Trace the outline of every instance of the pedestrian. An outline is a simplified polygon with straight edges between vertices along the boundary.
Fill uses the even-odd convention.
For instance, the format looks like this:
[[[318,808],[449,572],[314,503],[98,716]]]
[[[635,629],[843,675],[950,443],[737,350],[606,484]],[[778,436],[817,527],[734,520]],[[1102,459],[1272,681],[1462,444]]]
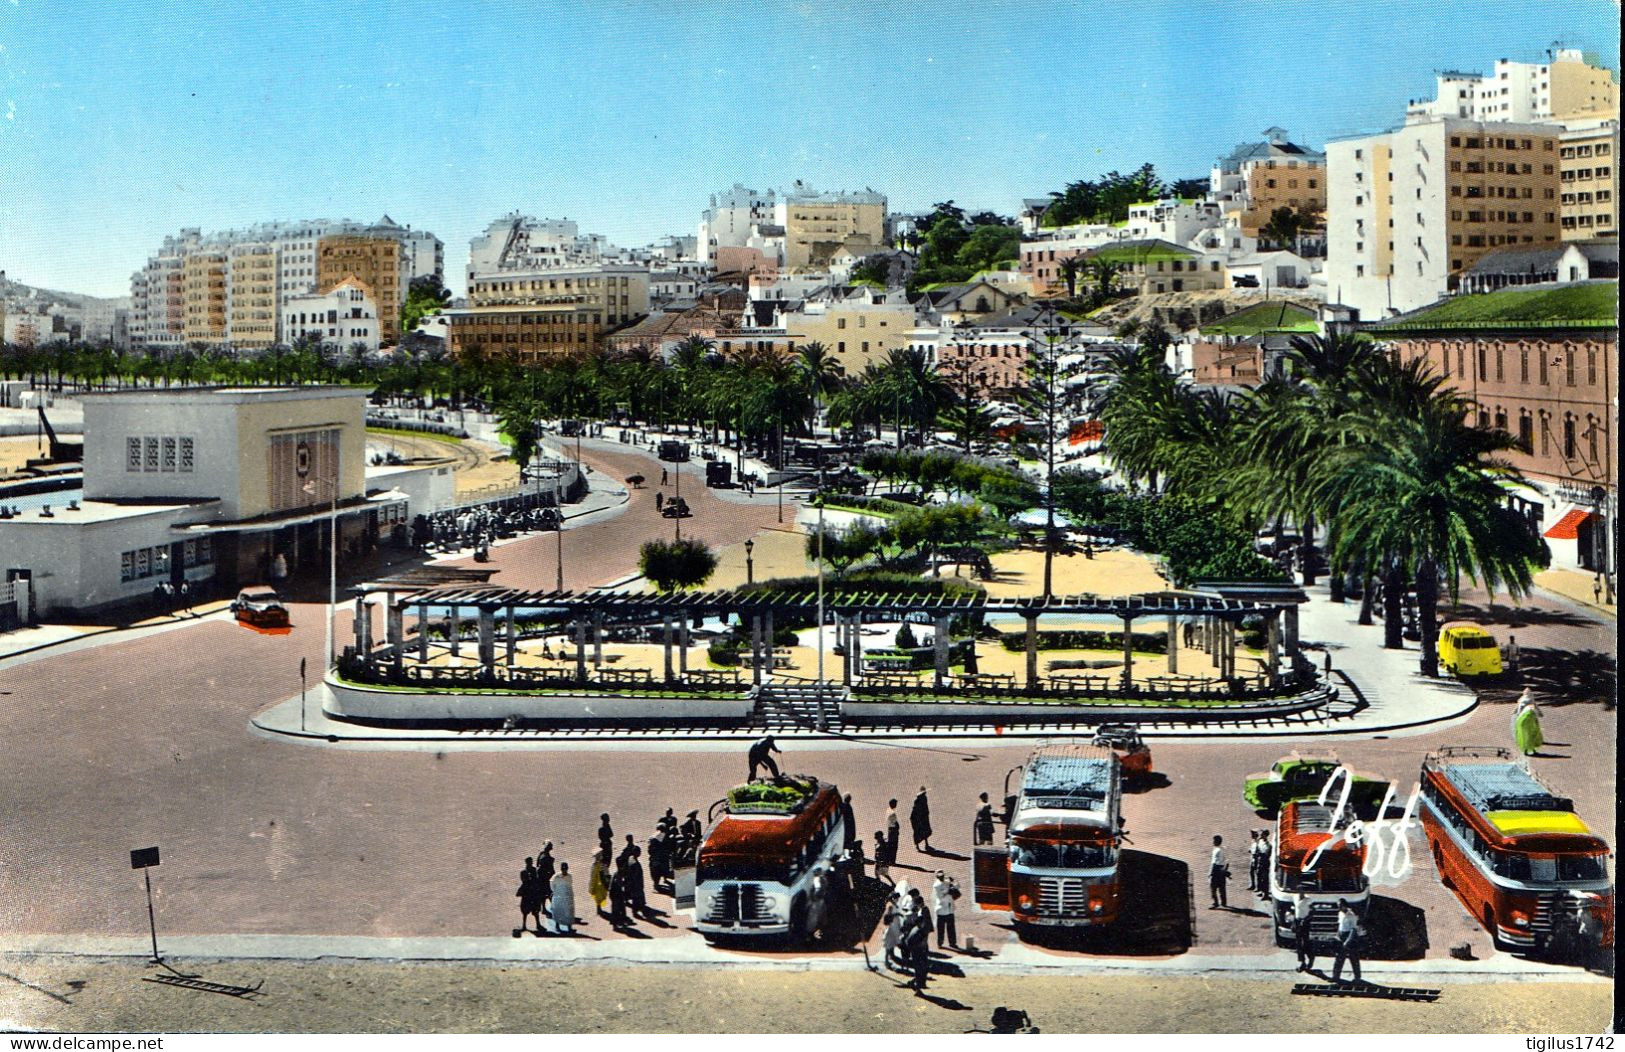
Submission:
[[[663,492],[657,491],[655,498],[657,513],[662,511],[664,504]]]
[[[1353,972],[1353,983],[1362,982],[1359,954],[1359,943],[1360,931],[1359,918],[1351,904],[1345,899],[1338,899],[1338,948],[1333,971],[1333,982],[1342,983],[1341,972],[1346,959],[1351,964]]]
[[[883,831],[877,830],[875,834],[874,875],[877,879],[891,883],[890,872],[890,867],[895,861],[895,848],[888,839]]]
[[[900,841],[900,820],[897,812],[898,802],[895,798],[889,800],[886,818],[886,832],[892,860],[894,863]]]
[[[627,908],[628,904],[628,881],[625,866],[617,866],[610,879],[608,893],[610,908],[609,914],[612,927],[618,929],[628,924]]]
[[[957,950],[955,902],[960,893],[956,883],[952,878],[946,877],[944,871],[938,870],[935,875],[932,890],[937,945],[940,950],[945,944]]]
[[[703,833],[703,828],[696,809],[688,813],[679,831],[679,863],[693,865],[696,860]]]
[[[604,812],[601,816],[601,823],[598,833],[600,850],[608,856],[613,854],[614,840],[614,834],[609,815]]]
[[[628,908],[633,916],[648,919],[649,914],[646,897],[645,873],[641,861],[641,849],[632,843],[622,857],[621,868],[625,875],[625,890]]]
[[[1313,971],[1315,957],[1311,928],[1312,906],[1306,895],[1301,890],[1294,893],[1292,901],[1293,912],[1292,919],[1296,950],[1298,957],[1298,971],[1303,972]]]
[[[662,466],[661,473],[661,485],[663,486],[669,484],[669,476],[668,469]]]
[[[1212,839],[1212,849],[1210,863],[1210,891],[1212,898],[1211,909],[1227,908],[1227,881],[1230,875],[1225,853],[1222,847],[1223,837],[1216,834]]]
[[[780,777],[780,771],[776,763],[771,757],[771,753],[782,753],[775,744],[773,735],[769,734],[752,745],[748,753],[749,769],[748,781],[755,781],[758,768],[765,766],[770,773],[773,780],[778,781]]]
[[[1600,572],[1594,575],[1593,589],[1594,597],[1594,602],[1598,605],[1602,603],[1603,583],[1603,578]]]
[[[841,815],[844,828],[844,841],[843,848],[849,850],[856,841],[856,831],[854,810],[852,806],[852,798],[850,793],[844,795],[841,806]]]
[[[1249,830],[1250,842],[1248,854],[1249,891],[1257,891],[1257,852],[1259,836],[1259,830]]]
[[[551,913],[555,932],[559,934],[572,934],[575,921],[573,886],[568,863],[559,863],[559,872],[552,880],[550,889]]]
[[[607,849],[602,849],[594,856],[589,879],[589,892],[599,914],[604,915],[604,908],[609,896],[609,874],[610,854]]]
[[[927,853],[933,852],[929,842],[932,831],[930,820],[930,813],[926,787],[922,785],[912,805],[910,817],[912,836],[917,850]]]
[[[655,832],[648,841],[649,877],[652,886],[656,891],[660,890],[662,883],[671,881],[672,877],[670,862],[671,845],[664,827],[657,825]]]
[[[679,824],[675,816],[673,808],[668,807],[664,815],[658,821],[658,825],[665,833],[670,844],[677,836]]]
[[[884,927],[883,936],[883,966],[896,970],[898,957],[898,942],[902,931],[901,920],[901,896],[895,888],[888,896],[882,912],[881,923]]]
[[[1540,713],[1533,697],[1532,690],[1526,687],[1519,699],[1512,720],[1512,729],[1515,742],[1520,752],[1526,756],[1534,756],[1545,743],[1540,722]]]
[[[989,845],[993,844],[994,824],[991,804],[987,792],[981,792],[978,797],[979,801],[973,824],[973,845]]]
[[[1258,897],[1264,900],[1269,899],[1270,875],[1273,852],[1269,829],[1260,830],[1259,839],[1255,847],[1254,863],[1256,871],[1255,880]]]
[[[1182,625],[1183,644],[1185,648],[1189,649],[1193,647],[1195,626],[1192,622],[1187,621]]]
[[[535,915],[537,934],[541,933],[540,911],[542,903],[538,875],[533,858],[527,856],[520,878],[520,882],[515,894],[519,899],[522,915],[520,928],[516,936],[528,929],[528,918]]]
[[[1519,663],[1519,646],[1514,635],[1509,635],[1506,656],[1506,666],[1509,671],[1517,671]]]
[[[923,992],[927,984],[930,960],[929,941],[931,925],[921,893],[916,889],[911,892],[915,904],[909,918],[909,925],[903,935],[906,959],[913,972],[911,984],[917,993]]]
[[[551,894],[551,883],[554,876],[556,863],[552,855],[552,841],[547,841],[537,857],[536,866],[538,873],[538,881],[542,894],[542,906],[545,911]]]

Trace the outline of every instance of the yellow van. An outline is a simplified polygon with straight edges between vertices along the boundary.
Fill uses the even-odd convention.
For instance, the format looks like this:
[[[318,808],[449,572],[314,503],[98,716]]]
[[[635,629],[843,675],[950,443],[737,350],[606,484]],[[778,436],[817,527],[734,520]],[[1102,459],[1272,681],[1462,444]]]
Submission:
[[[1480,626],[1466,622],[1452,622],[1442,627],[1438,641],[1438,657],[1444,668],[1458,677],[1481,675],[1499,675],[1503,670],[1500,649],[1494,637]]]

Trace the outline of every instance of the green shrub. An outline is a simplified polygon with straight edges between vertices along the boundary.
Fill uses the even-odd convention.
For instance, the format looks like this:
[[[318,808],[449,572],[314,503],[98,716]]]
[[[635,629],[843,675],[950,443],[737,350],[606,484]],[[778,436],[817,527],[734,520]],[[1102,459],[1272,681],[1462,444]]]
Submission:
[[[707,650],[708,658],[712,664],[719,666],[737,666],[740,662],[741,645],[738,641],[730,638],[716,641],[710,644]]]
[[[1123,634],[1119,632],[1087,630],[1038,631],[1036,644],[1037,650],[1100,650],[1121,652],[1123,644]],[[1146,633],[1134,632],[1132,636],[1132,647],[1135,652],[1161,654],[1167,651],[1166,633]],[[1025,632],[1000,633],[1000,641],[1006,650],[1013,652],[1025,651],[1026,642]]]
[[[904,622],[899,629],[895,638],[895,646],[900,649],[910,649],[919,645],[912,627],[908,622]]]

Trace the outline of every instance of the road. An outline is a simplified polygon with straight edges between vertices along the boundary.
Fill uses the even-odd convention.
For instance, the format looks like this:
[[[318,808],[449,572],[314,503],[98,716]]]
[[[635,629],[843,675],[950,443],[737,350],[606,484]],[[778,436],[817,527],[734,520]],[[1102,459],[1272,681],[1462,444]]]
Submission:
[[[9,745],[0,796],[0,932],[138,936],[148,924],[140,880],[128,867],[128,849],[158,843],[165,863],[155,872],[160,926],[165,932],[405,936],[505,936],[517,916],[513,891],[521,861],[548,838],[580,874],[578,901],[590,908],[583,880],[600,811],[643,840],[664,808],[705,807],[746,774],[742,749],[674,748],[669,751],[403,751],[293,744],[250,734],[248,717],[297,690],[297,661],[319,657],[320,607],[300,606],[290,636],[264,637],[223,620],[204,620],[155,635],[46,656],[0,670],[0,737]],[[1249,830],[1267,825],[1240,800],[1241,780],[1288,751],[1284,743],[1155,741],[1154,763],[1169,783],[1129,797],[1123,805],[1134,847],[1126,925],[1104,940],[1019,951],[1069,960],[1088,954],[1155,959],[1188,954],[1258,954],[1272,950],[1266,918],[1252,910],[1209,911],[1202,888],[1186,891],[1187,873],[1202,872],[1211,835],[1222,832],[1239,856]],[[1000,794],[1004,775],[1027,751],[1014,744],[984,750],[856,747],[790,753],[785,767],[829,778],[853,794],[863,839],[882,824],[886,798],[899,797],[904,811],[920,785],[930,786],[939,855],[924,855],[903,844],[900,874],[917,883],[942,866],[969,883],[970,818],[978,791]],[[1615,718],[1586,687],[1571,687],[1569,700],[1546,711],[1550,755],[1533,762],[1612,843]],[[1399,887],[1377,889],[1388,935],[1368,957],[1445,959],[1450,945],[1467,939],[1481,958],[1491,953],[1483,934],[1438,882],[1418,836],[1412,838],[1413,874]],[[639,543],[672,527],[654,515],[651,496],[601,522],[565,533],[567,587],[583,587],[632,573]],[[1461,725],[1411,737],[1335,743],[1344,762],[1386,775],[1408,791],[1426,749],[1443,744],[1508,742],[1508,707],[1487,703]],[[1612,628],[1578,616],[1562,604],[1542,600],[1517,615],[1520,644],[1539,650],[1612,654]],[[683,532],[719,544],[736,542],[774,521],[775,509],[726,503],[696,484],[684,491],[696,513]],[[552,587],[554,537],[543,534],[492,551],[500,582],[521,587]],[[961,932],[1001,956],[1018,950],[1003,914],[978,911],[961,903]],[[596,917],[584,929],[595,938],[688,938],[683,917],[616,936]],[[619,479],[649,465],[631,452],[594,455],[594,467]],[[1232,884],[1232,906],[1245,906],[1245,879]]]

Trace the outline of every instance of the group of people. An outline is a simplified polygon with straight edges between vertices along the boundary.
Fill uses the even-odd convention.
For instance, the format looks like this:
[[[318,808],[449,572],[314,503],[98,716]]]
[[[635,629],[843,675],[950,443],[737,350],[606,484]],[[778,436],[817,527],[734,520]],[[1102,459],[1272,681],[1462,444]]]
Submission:
[[[894,798],[889,800],[884,829],[875,831],[875,877],[891,883],[890,868],[896,864],[900,841],[901,820],[898,811],[899,801]],[[930,807],[927,787],[922,785],[912,804],[909,817],[912,838],[916,850],[928,854],[934,853],[929,841],[932,834]]]
[[[588,890],[598,912],[618,929],[656,916],[648,902],[648,891],[674,893],[676,867],[694,864],[704,832],[696,810],[691,810],[680,823],[672,808],[667,808],[647,843],[648,871],[643,866],[644,850],[630,833],[625,835],[618,853],[610,815],[602,813],[597,846],[591,865]],[[542,917],[549,917],[554,934],[573,934],[576,918],[573,881],[568,862],[556,862],[550,840],[536,856],[526,858],[516,893],[523,916],[515,937],[530,929],[529,923],[534,917],[536,934],[544,934]]]
[[[523,533],[557,529],[561,521],[559,509],[552,507],[523,506],[518,499],[497,505],[485,505],[416,516],[405,532],[407,546],[415,549],[442,552],[455,552],[472,548],[477,552],[487,550],[495,540]]]
[[[919,888],[911,888],[906,880],[897,882],[889,894],[882,914],[884,963],[887,968],[911,975],[910,985],[917,993],[924,990],[928,980],[930,961],[930,937],[934,926],[939,951],[945,947],[958,948],[955,905],[961,894],[956,882],[940,870],[935,873],[929,906]]]
[[[1336,943],[1337,947],[1332,977],[1334,982],[1342,982],[1341,974],[1345,963],[1352,965],[1353,982],[1362,982],[1359,952],[1364,933],[1362,920],[1357,910],[1347,899],[1339,898],[1337,906],[1338,913]],[[1299,890],[1292,897],[1293,927],[1298,972],[1313,972],[1317,956],[1312,933],[1312,904],[1305,894]]]

